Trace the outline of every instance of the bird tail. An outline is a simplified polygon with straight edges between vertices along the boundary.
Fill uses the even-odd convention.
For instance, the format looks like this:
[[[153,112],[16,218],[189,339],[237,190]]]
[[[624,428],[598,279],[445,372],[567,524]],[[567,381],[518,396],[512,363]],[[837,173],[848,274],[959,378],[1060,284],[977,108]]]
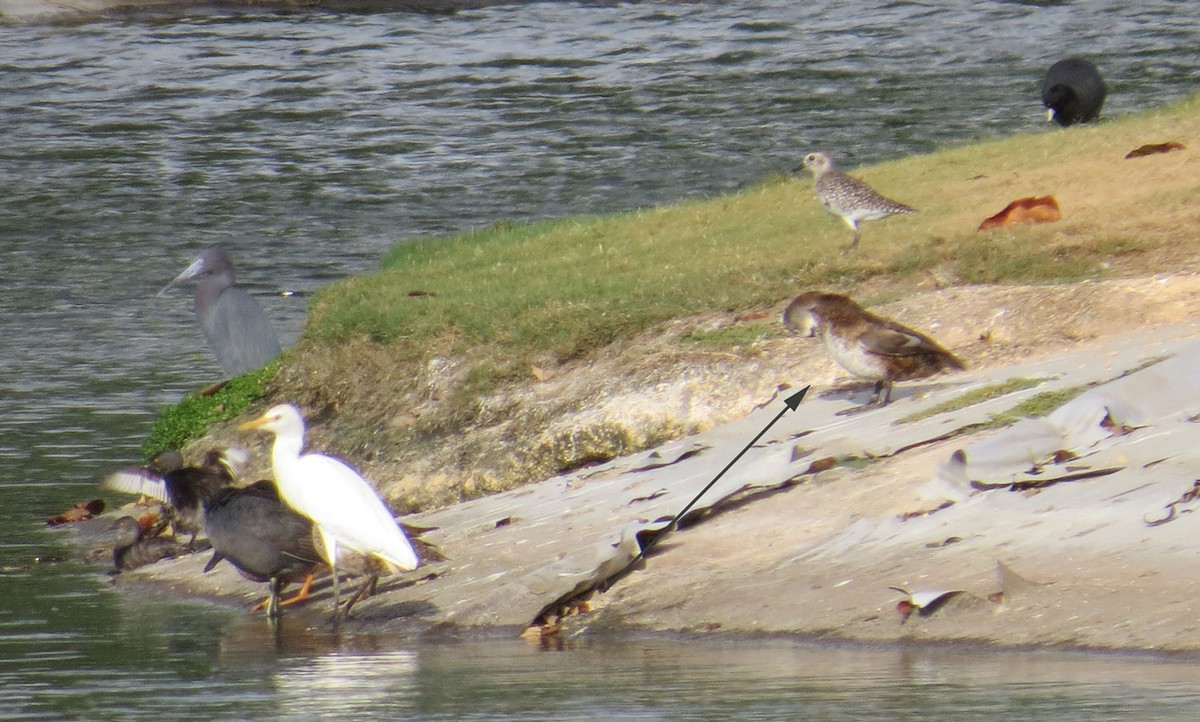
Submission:
[[[399,571],[410,571],[416,569],[419,564],[419,560],[411,544],[398,524],[395,527],[396,533],[386,545],[386,548],[377,548],[372,550],[370,554],[388,566],[389,573],[395,573]]]
[[[374,556],[382,562],[388,569],[388,573],[397,573],[401,571],[411,571],[417,568],[419,561],[415,553],[409,545],[406,555],[403,550],[397,549],[386,555],[375,551]]]

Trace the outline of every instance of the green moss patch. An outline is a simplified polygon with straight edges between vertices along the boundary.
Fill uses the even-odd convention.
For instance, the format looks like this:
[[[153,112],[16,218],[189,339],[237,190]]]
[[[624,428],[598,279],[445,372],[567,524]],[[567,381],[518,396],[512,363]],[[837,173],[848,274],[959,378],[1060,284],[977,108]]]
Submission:
[[[261,369],[235,377],[212,394],[192,393],[177,404],[164,408],[152,425],[149,436],[140,449],[148,458],[166,449],[182,449],[189,441],[201,437],[212,424],[233,419],[246,411],[253,402],[266,396],[269,382],[273,379],[279,367],[279,360]]]
[[[964,408],[1012,393],[1034,387],[1049,380],[1048,378],[1037,379],[1029,378],[1013,378],[1000,383],[989,385],[969,392],[947,401],[899,419],[896,423],[903,424],[917,421],[943,413],[958,410]]]

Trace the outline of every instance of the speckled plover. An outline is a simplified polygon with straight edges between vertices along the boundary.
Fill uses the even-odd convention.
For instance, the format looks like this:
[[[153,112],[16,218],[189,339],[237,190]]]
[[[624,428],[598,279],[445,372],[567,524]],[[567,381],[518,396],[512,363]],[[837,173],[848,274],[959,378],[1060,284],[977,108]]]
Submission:
[[[865,183],[836,169],[829,155],[823,152],[812,152],[806,155],[800,167],[794,170],[808,169],[814,174],[816,196],[826,210],[841,217],[854,233],[854,239],[849,249],[856,248],[860,240],[859,222],[865,220],[878,220],[891,215],[913,213],[915,209],[882,196]]]

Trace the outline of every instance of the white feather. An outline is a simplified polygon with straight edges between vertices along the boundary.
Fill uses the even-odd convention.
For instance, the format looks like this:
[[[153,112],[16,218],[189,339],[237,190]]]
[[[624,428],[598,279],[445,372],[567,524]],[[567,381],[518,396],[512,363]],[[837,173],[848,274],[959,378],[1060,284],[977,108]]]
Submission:
[[[250,459],[250,451],[237,447],[227,447],[221,451],[221,463],[227,469],[234,479],[240,479]]]
[[[163,478],[145,469],[122,469],[107,476],[101,481],[100,486],[105,489],[113,491],[150,497],[163,502],[169,502],[166,484]]]
[[[286,495],[290,503],[292,498],[323,532],[335,538],[337,545],[365,555],[373,555],[389,563],[394,569],[413,570],[418,564],[416,554],[394,518],[370,485],[350,467],[333,458],[317,454],[307,454],[287,464],[284,469],[275,469],[280,477],[288,477]],[[292,479],[304,480],[299,484],[291,483]]]
[[[337,549],[344,548],[379,558],[394,569],[411,570],[418,566],[419,561],[409,541],[374,489],[352,468],[334,458],[318,454],[301,455],[304,433],[303,418],[294,406],[285,404],[271,408],[259,421],[246,424],[242,428],[259,428],[273,432],[276,436],[272,451],[273,470],[281,498],[296,511],[312,520],[320,531],[325,544],[327,561],[336,563]]]

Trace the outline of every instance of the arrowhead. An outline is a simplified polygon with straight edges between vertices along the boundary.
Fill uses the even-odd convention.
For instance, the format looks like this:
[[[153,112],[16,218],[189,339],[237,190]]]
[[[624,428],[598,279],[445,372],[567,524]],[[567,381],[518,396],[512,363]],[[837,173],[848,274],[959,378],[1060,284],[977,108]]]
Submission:
[[[807,386],[796,393],[785,399],[785,403],[790,410],[795,411],[811,386]]]

